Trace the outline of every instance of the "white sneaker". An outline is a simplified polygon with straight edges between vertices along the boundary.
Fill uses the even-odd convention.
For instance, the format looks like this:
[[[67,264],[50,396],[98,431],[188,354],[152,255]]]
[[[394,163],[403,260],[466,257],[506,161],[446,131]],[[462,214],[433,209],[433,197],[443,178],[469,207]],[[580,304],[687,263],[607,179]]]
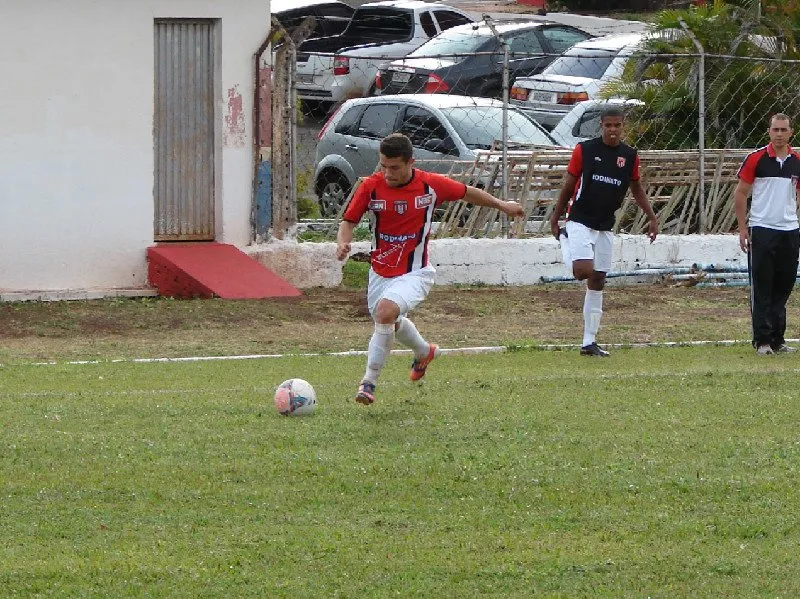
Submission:
[[[775,353],[771,347],[770,345],[766,344],[758,346],[758,347],[756,351],[757,355],[772,355]]]
[[[792,347],[785,344],[783,344],[774,350],[774,353],[793,353],[798,351],[797,347]]]

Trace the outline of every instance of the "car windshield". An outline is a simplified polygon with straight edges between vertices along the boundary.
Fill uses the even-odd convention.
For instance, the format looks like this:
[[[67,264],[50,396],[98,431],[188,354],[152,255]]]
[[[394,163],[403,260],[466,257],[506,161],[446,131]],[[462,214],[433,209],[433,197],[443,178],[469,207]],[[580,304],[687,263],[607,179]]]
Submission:
[[[441,57],[474,53],[491,38],[487,35],[481,35],[471,31],[468,35],[460,28],[456,28],[460,31],[448,30],[427,41],[408,55],[410,57]],[[463,60],[467,56],[459,56],[457,61]]]
[[[502,140],[502,115],[503,111],[501,106],[470,106],[464,107],[441,108],[442,112],[451,124],[467,147],[471,149],[490,149],[496,140]],[[508,140],[514,142],[550,146],[555,145],[552,139],[528,117],[518,109],[508,109]]]
[[[613,51],[586,50],[573,47],[566,53],[559,57],[542,71],[542,75],[553,75],[579,77],[593,79],[601,79],[615,57],[617,53]]]

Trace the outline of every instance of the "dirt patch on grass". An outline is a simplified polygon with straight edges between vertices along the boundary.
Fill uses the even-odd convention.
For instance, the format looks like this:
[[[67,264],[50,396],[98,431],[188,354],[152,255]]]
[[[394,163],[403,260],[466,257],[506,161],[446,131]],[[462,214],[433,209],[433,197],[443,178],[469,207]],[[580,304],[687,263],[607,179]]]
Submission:
[[[251,301],[143,299],[9,304],[0,306],[0,362],[52,359],[114,358],[331,351],[365,348],[372,328],[363,289],[308,289],[302,298]],[[447,348],[481,345],[578,344],[582,331],[583,288],[577,285],[549,285],[526,287],[435,287],[426,301],[411,315],[423,335]],[[600,341],[608,343],[667,341],[748,339],[750,328],[747,288],[690,288],[645,284],[631,287],[610,287],[606,289]],[[800,306],[795,293],[789,304],[789,337],[798,337]]]

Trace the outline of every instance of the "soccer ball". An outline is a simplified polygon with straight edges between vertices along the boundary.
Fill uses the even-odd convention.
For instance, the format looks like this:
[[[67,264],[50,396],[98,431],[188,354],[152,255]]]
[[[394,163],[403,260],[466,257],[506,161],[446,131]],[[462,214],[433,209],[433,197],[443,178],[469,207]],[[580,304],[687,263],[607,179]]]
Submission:
[[[307,415],[314,412],[317,405],[316,394],[314,389],[311,384],[302,379],[294,378],[285,381],[278,386],[276,390],[274,400],[277,411],[281,414],[286,416],[295,415]]]

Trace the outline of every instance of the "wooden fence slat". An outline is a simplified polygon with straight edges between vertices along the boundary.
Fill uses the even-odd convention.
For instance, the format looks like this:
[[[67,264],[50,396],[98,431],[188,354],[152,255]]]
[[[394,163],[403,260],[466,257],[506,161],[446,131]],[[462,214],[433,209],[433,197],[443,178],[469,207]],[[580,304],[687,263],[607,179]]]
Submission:
[[[699,194],[699,151],[650,150],[639,152],[642,179],[649,199],[659,219],[663,234],[684,234],[698,231],[701,206]],[[548,222],[555,202],[563,185],[567,165],[571,156],[571,150],[536,147],[527,150],[514,147],[507,150],[509,198],[520,202],[525,208],[529,221],[542,215],[535,234],[549,234]],[[734,223],[733,196],[739,167],[748,150],[710,149],[706,151],[705,214],[708,232],[729,232]],[[502,233],[503,214],[490,208],[472,207],[467,217],[464,202],[457,202],[447,208],[435,237],[460,236],[496,236]],[[451,176],[468,184],[482,183],[490,192],[499,195],[495,184],[501,176],[502,163],[500,150],[480,151],[471,166],[458,172],[451,167]],[[628,193],[618,214],[614,229],[639,233],[647,229],[646,217],[637,209],[632,196]],[[511,236],[523,236],[525,223],[517,222],[508,230]],[[421,160],[416,163],[424,170],[426,162]]]

